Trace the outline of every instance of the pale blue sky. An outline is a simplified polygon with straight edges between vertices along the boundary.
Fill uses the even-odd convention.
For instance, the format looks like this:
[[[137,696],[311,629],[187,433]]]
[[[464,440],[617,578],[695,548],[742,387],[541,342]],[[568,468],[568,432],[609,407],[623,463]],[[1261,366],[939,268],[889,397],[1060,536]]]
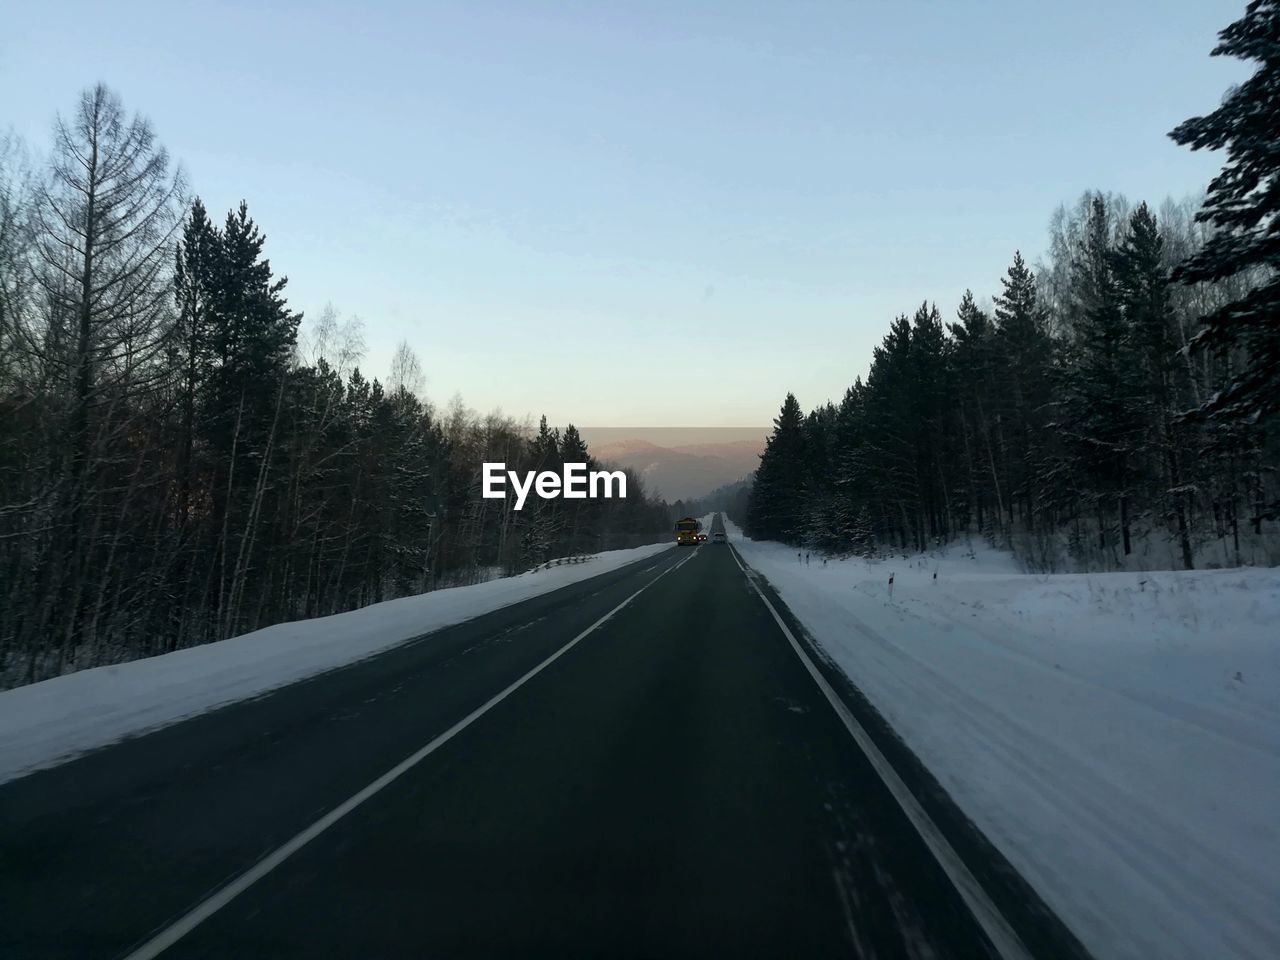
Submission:
[[[469,406],[594,425],[757,425],[769,422],[788,388],[807,406],[838,396],[865,368],[890,319],[930,298],[950,317],[965,286],[990,296],[1016,248],[1037,257],[1053,207],[1095,187],[1157,201],[1204,188],[1220,160],[1175,146],[1164,134],[1184,117],[1212,109],[1245,66],[1208,55],[1217,31],[1242,13],[1244,0],[1083,0],[1073,3],[847,0],[843,2],[417,3],[14,2],[0,19],[0,127],[11,125],[36,149],[45,149],[52,115],[70,110],[80,89],[101,79],[146,116],[217,216],[244,197],[266,234],[273,267],[289,276],[290,303],[314,316],[326,302],[365,319],[369,372],[384,377],[395,342],[406,338],[420,355],[433,401],[460,391]]]

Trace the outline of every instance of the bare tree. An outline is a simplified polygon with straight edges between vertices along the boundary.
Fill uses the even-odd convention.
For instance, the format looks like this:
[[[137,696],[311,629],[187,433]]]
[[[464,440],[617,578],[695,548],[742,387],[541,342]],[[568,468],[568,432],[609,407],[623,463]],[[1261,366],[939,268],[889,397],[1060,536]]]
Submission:
[[[38,276],[46,311],[42,337],[27,344],[51,369],[55,383],[63,386],[65,417],[62,442],[65,477],[60,515],[69,636],[76,631],[93,520],[90,514],[93,463],[99,450],[119,449],[120,412],[128,407],[131,395],[166,375],[167,365],[155,362],[172,329],[170,274],[175,233],[180,222],[183,183],[144,117],[127,117],[119,98],[102,84],[84,92],[70,120],[56,120],[49,181],[41,187],[34,211]]]
[[[50,305],[50,327],[71,324],[66,337],[48,337],[67,346],[65,356],[48,358],[66,365],[72,390],[72,468],[80,479],[90,456],[92,412],[102,387],[112,378],[136,374],[140,362],[155,354],[169,330],[160,320],[168,308],[170,256],[182,204],[182,173],[171,173],[167,152],[158,144],[148,121],[138,116],[127,118],[119,98],[102,84],[84,93],[71,121],[57,120],[50,182],[41,189],[36,211],[41,280]]]
[[[315,367],[322,359],[333,370],[345,377],[363,358],[366,347],[363,335],[363,319],[354,314],[344,319],[332,303],[326,303],[314,320],[309,322],[300,336],[297,352],[297,361]]]
[[[0,139],[0,387],[7,386],[19,371],[18,330],[28,319],[32,294],[30,278],[32,239],[30,208],[32,187],[30,169],[22,143],[14,134],[1,134]]]
[[[418,358],[406,340],[401,340],[396,349],[392,359],[390,375],[388,385],[392,392],[403,391],[416,396],[422,391],[425,381]]]

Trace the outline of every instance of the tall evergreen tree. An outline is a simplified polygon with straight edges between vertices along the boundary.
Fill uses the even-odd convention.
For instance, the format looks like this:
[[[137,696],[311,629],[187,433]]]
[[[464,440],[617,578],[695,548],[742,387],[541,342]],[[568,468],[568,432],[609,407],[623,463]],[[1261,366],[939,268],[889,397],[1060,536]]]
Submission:
[[[225,424],[233,424],[241,404],[251,417],[247,424],[270,418],[279,384],[296,342],[296,331],[302,315],[290,311],[283,296],[288,277],[274,278],[269,261],[262,255],[266,239],[248,213],[246,203],[242,201],[237,210],[228,212],[221,236],[219,254],[212,266],[216,288],[213,309],[213,331],[210,346],[215,365],[213,410]]]
[[[804,415],[794,395],[788,392],[778,416],[774,421],[774,429],[766,444],[757,473],[748,515],[748,526],[752,536],[764,539],[778,539],[791,543],[797,542],[802,535],[806,491],[805,478],[806,453],[805,448]]]
[[[241,202],[238,209],[228,213],[215,256],[208,263],[210,302],[210,332],[206,346],[210,371],[204,385],[205,428],[215,468],[211,481],[216,544],[211,586],[216,598],[216,619],[224,637],[239,631],[241,613],[261,603],[263,581],[250,573],[258,566],[265,546],[261,534],[265,518],[272,516],[279,442],[277,431],[284,403],[285,382],[300,316],[289,309],[282,294],[288,279],[274,277],[268,260],[262,256],[265,239]]]
[[[560,455],[565,463],[588,463],[588,448],[575,425],[571,423],[566,426],[560,441]]]
[[[1204,247],[1177,268],[1173,279],[1187,284],[1218,280],[1248,272],[1259,272],[1258,283],[1245,294],[1205,315],[1196,346],[1224,354],[1237,346],[1242,354],[1240,366],[1227,385],[1204,404],[1203,412],[1213,417],[1253,421],[1274,416],[1280,409],[1280,150],[1276,149],[1280,124],[1280,0],[1252,0],[1241,18],[1220,32],[1213,56],[1228,56],[1259,62],[1254,75],[1230,93],[1214,112],[1184,121],[1169,134],[1178,143],[1195,149],[1227,150],[1227,162],[1209,186],[1205,203],[1196,218],[1217,228]]]
[[[178,513],[184,523],[189,516],[194,483],[197,404],[201,385],[208,373],[213,303],[219,279],[218,264],[222,240],[216,228],[208,218],[204,205],[198,197],[193,202],[184,224],[175,259],[174,292],[178,310],[178,320],[174,341],[174,356],[178,379],[178,394],[181,413],[178,441]]]
[[[987,531],[990,520],[999,523],[1003,513],[1002,481],[995,452],[1002,446],[994,435],[993,424],[994,330],[991,317],[977,306],[971,291],[966,290],[957,312],[957,322],[949,325],[952,341],[950,356],[961,415],[960,435],[966,467],[968,510],[979,530]],[[994,502],[988,503],[987,490],[994,494]]]
[[[1156,219],[1143,202],[1130,217],[1128,234],[1112,255],[1116,287],[1131,339],[1138,375],[1134,380],[1134,396],[1130,399],[1141,435],[1135,439],[1151,453],[1152,472],[1162,480],[1157,484],[1158,498],[1165,503],[1163,513],[1174,518],[1182,562],[1187,570],[1194,566],[1189,527],[1188,492],[1184,487],[1184,466],[1187,455],[1186,425],[1176,421],[1175,412],[1184,406],[1189,393],[1184,366],[1179,362],[1163,243]]]
[[[559,430],[549,427],[545,413],[540,419],[538,432],[533,441],[532,453],[535,469],[558,471],[563,461],[561,453],[561,441]]]
[[[1038,489],[1036,481],[1043,468],[1043,430],[1050,393],[1052,346],[1046,330],[1045,315],[1038,302],[1035,277],[1018,251],[1002,282],[1003,290],[995,299],[996,346],[999,353],[999,372],[996,386],[1002,397],[996,414],[1001,419],[1003,473],[1007,477],[1005,506],[1008,523],[1013,524],[1016,505],[1021,504],[1024,524],[1033,526]]]
[[[590,500],[566,500],[562,506],[567,515],[566,526],[570,550],[574,552],[587,552],[593,547],[596,536],[594,519],[597,512]],[[587,463],[590,470],[591,462],[587,446],[575,425],[571,423],[565,427],[560,439],[560,456],[563,463]]]
[[[917,509],[919,520],[918,540],[945,538],[952,527],[950,462],[952,451],[950,445],[953,407],[947,365],[947,348],[943,324],[937,306],[923,303],[913,317],[910,342],[912,362],[911,420],[916,436],[916,485],[920,498]]]
[[[806,546],[834,550],[839,544],[839,506],[834,483],[838,417],[837,407],[828,402],[809,413],[804,422],[804,479],[805,503],[801,539]]]
[[[916,509],[920,501],[918,452],[919,428],[913,402],[916,383],[915,359],[913,355],[911,321],[905,316],[900,316],[890,323],[889,331],[873,352],[863,407],[865,432],[863,444],[854,453],[850,466],[864,478],[867,491],[875,505],[872,520],[884,540],[891,541],[904,548],[920,546],[921,529]]]
[[[1072,439],[1071,451],[1076,465],[1070,474],[1078,489],[1094,503],[1097,512],[1100,547],[1107,547],[1106,535],[1114,509],[1125,556],[1132,552],[1130,504],[1136,464],[1135,452],[1142,439],[1143,383],[1138,355],[1115,275],[1115,260],[1110,233],[1110,220],[1104,199],[1095,195],[1080,243],[1073,286],[1080,305],[1077,329],[1073,331],[1072,362],[1061,372],[1062,390],[1060,430]]]
[[[868,488],[865,473],[860,468],[860,454],[866,443],[865,386],[859,376],[852,386],[847,389],[836,411],[833,442],[830,458],[832,465],[832,492],[835,502],[834,522],[837,526],[836,533],[842,543],[853,540],[855,522],[860,523],[865,535],[858,537],[858,542],[869,546],[871,531],[871,521],[868,509]]]

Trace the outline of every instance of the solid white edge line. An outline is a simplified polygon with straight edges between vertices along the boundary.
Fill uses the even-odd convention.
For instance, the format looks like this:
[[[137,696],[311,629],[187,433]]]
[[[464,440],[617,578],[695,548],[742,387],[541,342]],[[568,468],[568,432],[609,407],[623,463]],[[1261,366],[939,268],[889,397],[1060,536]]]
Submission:
[[[997,952],[1003,960],[1033,960],[1032,955],[982,887],[862,726],[819,670],[761,589],[735,548],[730,544],[731,554],[753,588],[765,605],[810,675],[917,831],[963,900]]]
[[[661,578],[688,562],[696,554],[692,553],[657,575],[551,655],[397,765],[317,820],[123,958],[123,960],[151,960],[173,945],[283,863],[289,857],[415,766],[554,662],[605,623]]]

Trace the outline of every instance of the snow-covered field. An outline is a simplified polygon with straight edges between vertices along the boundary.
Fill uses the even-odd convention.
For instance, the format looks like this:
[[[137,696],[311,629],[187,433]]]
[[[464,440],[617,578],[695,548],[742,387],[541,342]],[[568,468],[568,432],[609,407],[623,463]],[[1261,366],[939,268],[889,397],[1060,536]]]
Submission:
[[[796,550],[774,543],[754,543],[726,525],[744,561],[766,577],[823,648],[884,715],[968,814],[1100,959],[1275,960],[1280,949],[1280,569],[1038,576],[1021,574],[1010,556],[983,549],[868,563],[862,560],[798,563]]]
[[[0,782],[54,764],[85,751],[195,715],[370,656],[412,638],[609,571],[672,547],[671,541],[642,547],[602,553],[584,562],[551,567],[518,576],[389,601],[342,614],[276,625],[231,639],[132,662],[86,670],[0,693]]]

